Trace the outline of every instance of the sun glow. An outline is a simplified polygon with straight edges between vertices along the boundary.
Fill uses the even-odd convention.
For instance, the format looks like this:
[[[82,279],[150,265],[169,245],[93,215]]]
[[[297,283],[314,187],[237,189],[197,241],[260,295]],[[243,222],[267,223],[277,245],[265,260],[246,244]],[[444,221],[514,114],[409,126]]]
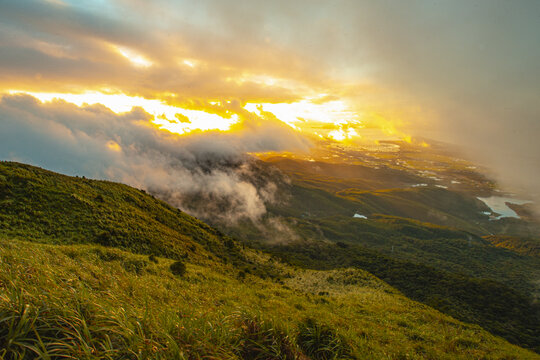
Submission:
[[[258,112],[260,107],[264,111],[272,112],[277,118],[291,126],[295,127],[302,123],[308,122],[329,123],[337,124],[344,123],[355,123],[360,124],[360,118],[359,114],[351,110],[344,101],[338,100],[331,101],[320,104],[315,102],[313,98],[309,98],[291,103],[247,103],[244,108],[249,111],[254,112]]]
[[[191,60],[185,59],[182,61],[182,65],[183,64],[191,68],[194,68],[196,65],[195,61]]]
[[[122,150],[121,146],[116,142],[111,140],[107,144],[107,148],[112,151],[115,152],[121,152]]]
[[[205,111],[185,109],[179,107],[168,105],[161,101],[156,99],[147,99],[135,96],[128,96],[124,94],[107,94],[99,92],[87,92],[78,94],[30,92],[15,90],[10,90],[9,94],[28,94],[38,99],[43,102],[50,102],[56,99],[60,99],[78,106],[100,104],[108,108],[115,113],[123,113],[131,111],[135,107],[139,107],[148,113],[154,116],[153,123],[159,127],[180,134],[185,134],[197,130],[219,130],[224,131],[229,130],[231,126],[238,121],[238,116],[233,115],[229,118],[224,118],[218,115],[205,112]]]
[[[410,143],[417,143],[412,137],[397,130],[393,122],[385,118],[369,114],[363,115],[351,108],[345,101],[337,100],[318,102],[319,97],[307,97],[299,101],[288,103],[261,103],[249,102],[244,105],[244,109],[262,118],[269,116],[274,117],[288,125],[293,129],[306,135],[339,142],[349,143],[368,142],[378,138],[370,136],[377,130],[384,135]],[[28,94],[43,102],[50,102],[58,99],[80,106],[99,104],[118,114],[129,112],[134,108],[141,108],[153,117],[151,121],[157,128],[180,134],[188,134],[194,131],[207,131],[211,130],[226,131],[235,131],[239,129],[233,125],[240,123],[240,113],[223,113],[202,109],[187,109],[180,106],[173,106],[160,99],[148,99],[137,96],[130,96],[120,93],[113,93],[109,88],[102,91],[88,91],[81,93],[65,93],[33,92],[17,90],[9,90],[9,94]],[[122,152],[121,147],[117,144],[108,144],[109,151]],[[217,106],[221,105],[220,101],[207,103]],[[174,97],[172,93],[167,97]],[[424,143],[420,146],[429,146]]]
[[[134,66],[139,67],[149,67],[154,64],[152,62],[141,55],[128,48],[119,46],[114,46],[114,47],[118,53],[119,53],[131,62]]]

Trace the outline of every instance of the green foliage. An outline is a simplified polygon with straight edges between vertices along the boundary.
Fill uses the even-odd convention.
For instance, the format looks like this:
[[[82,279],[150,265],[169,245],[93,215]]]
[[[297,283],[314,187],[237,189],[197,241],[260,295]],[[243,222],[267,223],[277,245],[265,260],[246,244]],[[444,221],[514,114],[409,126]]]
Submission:
[[[489,242],[468,232],[407,219],[380,215],[376,215],[368,220],[361,220],[336,216],[317,220],[311,220],[311,224],[324,234],[325,238],[337,242],[360,245],[367,248],[378,251],[387,256],[416,263],[421,263],[439,269],[455,273],[498,281],[519,291],[524,294],[530,294],[534,292],[535,284],[530,281],[531,276],[540,276],[540,260],[529,257],[520,256],[493,245]],[[317,236],[312,233],[311,238]]]
[[[137,253],[165,257],[179,260],[188,257],[197,262],[207,262],[208,256],[216,257],[222,261],[242,266],[247,265],[237,241],[225,236],[221,232],[144,192],[122,184],[105,181],[99,181],[61,175],[28,165],[10,162],[0,162],[0,235],[51,243],[97,243],[104,246],[121,248]],[[265,270],[258,270],[259,275]]]
[[[229,233],[239,238],[247,239],[251,245],[274,254],[284,261],[299,267],[325,270],[352,266],[366,270],[381,278],[408,296],[462,320],[477,324],[515,343],[534,348],[540,347],[540,309],[535,300],[540,294],[538,284],[530,279],[540,278],[540,259],[529,256],[521,256],[496,246],[471,232],[389,215],[372,214],[369,219],[352,219],[353,209],[348,203],[356,200],[339,198],[320,189],[312,189],[294,184],[291,188],[289,201],[269,208],[273,215],[283,215],[280,220],[293,236],[278,233],[269,225],[267,230],[261,230],[261,226],[245,222],[228,229]],[[463,195],[450,193],[441,189],[380,191],[369,196],[393,196],[398,193],[423,202],[424,207],[428,206],[430,195],[440,202],[436,206],[459,213],[463,206],[463,218],[468,217],[471,205],[474,211],[481,210],[475,200]],[[387,208],[390,213],[398,209]]]
[[[264,254],[252,253],[252,262],[272,262],[288,274],[284,285],[247,275],[245,281],[237,281],[232,268],[226,271],[205,265],[186,264],[189,271],[182,277],[173,276],[168,268],[173,261],[161,258],[158,264],[149,261],[139,274],[126,269],[124,264],[145,261],[148,257],[94,245],[50,245],[14,240],[0,239],[0,357],[4,359],[52,359],[61,358],[94,359],[271,359],[343,358],[372,359],[409,358],[465,359],[476,358],[504,358],[537,359],[535,354],[511,345],[477,327],[462,323],[403,297],[379,280],[360,270],[304,271],[277,264]],[[325,303],[315,294],[326,290]],[[317,319],[314,323],[306,322],[305,318]]]
[[[305,319],[299,326],[297,341],[301,349],[314,360],[331,360],[349,358],[350,350],[344,339],[328,326],[319,324],[314,319]]]
[[[540,306],[530,298],[511,288],[495,281],[472,278],[464,275],[446,272],[428,266],[395,259],[353,244],[347,248],[321,243],[304,243],[274,246],[268,249],[285,261],[298,266],[325,270],[346,267],[354,267],[368,271],[402,292],[408,297],[424,303],[461,320],[478,324],[492,332],[504,337],[514,343],[537,349],[540,345]]]
[[[176,261],[172,263],[169,268],[172,274],[179,276],[183,276],[185,273],[187,269],[185,264],[182,262],[180,261]]]
[[[537,336],[535,308],[529,306],[528,299],[501,284],[448,273],[367,250],[349,235],[356,230],[356,219],[293,218],[298,230],[310,236],[312,242],[268,247],[276,257],[242,247],[238,241],[139,190],[115,183],[68,177],[26,165],[0,162],[0,323],[0,356],[6,359],[35,358],[142,359],[255,358],[304,358],[308,351],[318,358],[472,358],[504,356],[518,358],[534,358],[534,354],[510,345],[476,327],[461,323],[405,298],[389,286],[361,269],[369,270],[410,297],[432,305],[456,317],[480,324],[514,342],[531,346]],[[412,249],[425,248],[433,238],[454,240],[466,233],[397,219],[382,218],[363,222],[363,234],[374,244],[390,235],[392,245],[401,236],[416,245]],[[310,203],[330,206],[336,196],[316,191]],[[348,211],[349,199],[339,199],[335,211]],[[183,276],[174,276],[171,264],[181,260]],[[277,257],[293,264],[325,271],[306,271],[281,263]],[[297,189],[304,197],[311,196],[309,190]],[[304,322],[305,318],[318,319],[314,323]]]
[[[540,257],[540,239],[528,238],[523,238],[512,236],[498,236],[492,235],[490,236],[485,236],[484,238],[491,243],[497,247],[507,249],[519,254],[529,256],[536,257]]]
[[[239,326],[241,330],[240,335],[240,342],[239,354],[242,359],[251,360],[293,360],[297,359],[297,352],[296,347],[289,337],[286,330],[282,329],[276,324],[263,320],[258,316],[253,317],[244,314],[240,319]]]

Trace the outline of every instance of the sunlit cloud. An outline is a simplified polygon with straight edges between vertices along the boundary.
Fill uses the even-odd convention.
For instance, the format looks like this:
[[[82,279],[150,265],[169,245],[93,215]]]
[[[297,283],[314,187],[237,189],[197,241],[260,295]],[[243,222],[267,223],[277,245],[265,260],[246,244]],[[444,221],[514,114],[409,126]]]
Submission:
[[[297,133],[337,141],[398,139],[414,143],[421,137],[459,143],[481,161],[492,164],[504,178],[540,193],[537,183],[539,156],[538,141],[540,112],[538,70],[540,51],[538,44],[540,2],[529,1],[517,6],[510,2],[403,2],[351,1],[329,6],[323,1],[289,1],[286,6],[279,2],[254,0],[243,4],[242,11],[220,0],[171,2],[167,1],[102,1],[29,0],[0,2],[0,94],[11,89],[33,95],[44,102],[58,98],[76,104],[101,104],[118,114],[140,107],[153,116],[153,125],[182,135],[209,130],[229,131],[251,114],[267,121],[282,121]]]
[[[341,100],[336,100],[320,104],[314,102],[309,99],[305,99],[300,101],[289,103],[264,103],[260,104],[254,103],[250,103],[246,104],[245,108],[250,111],[256,112],[260,106],[264,111],[268,111],[272,113],[281,120],[292,126],[296,126],[302,122],[308,122],[331,123],[336,124],[353,122],[360,123],[360,115],[349,108],[345,102]]]
[[[144,68],[152,66],[154,64],[149,60],[145,58],[145,57],[126,47],[119,46],[115,46],[115,48],[118,52],[119,53],[131,62],[134,66],[138,67],[142,67]]]
[[[112,141],[108,141],[106,145],[108,149],[114,152],[121,152],[122,150],[121,146],[116,142],[111,140]]]
[[[29,92],[18,90],[10,90],[10,94],[24,93],[33,96],[43,102],[50,102],[56,99],[60,99],[78,106],[100,104],[108,108],[117,114],[129,112],[135,107],[140,107],[150,114],[154,116],[153,123],[158,126],[169,131],[180,134],[188,133],[195,130],[218,130],[225,131],[238,121],[238,117],[235,115],[225,118],[218,115],[196,110],[185,109],[174,106],[168,105],[157,99],[147,99],[136,96],[130,96],[123,94],[109,94],[98,92],[86,92],[78,94]],[[179,115],[190,121],[179,121]]]
[[[184,59],[183,61],[182,59],[182,64],[187,66],[191,68],[195,68],[197,64],[198,63],[194,60],[190,59]]]

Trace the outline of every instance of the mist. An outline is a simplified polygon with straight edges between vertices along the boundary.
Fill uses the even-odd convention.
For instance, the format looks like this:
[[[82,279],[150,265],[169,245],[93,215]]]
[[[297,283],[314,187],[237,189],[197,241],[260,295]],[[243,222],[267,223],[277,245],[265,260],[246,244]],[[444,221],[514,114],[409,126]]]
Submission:
[[[305,58],[313,59],[310,64],[355,87],[345,90],[360,112],[374,111],[388,116],[390,120],[400,124],[402,130],[413,135],[459,145],[468,158],[492,169],[493,175],[506,190],[520,192],[523,196],[533,197],[540,206],[540,87],[540,3],[536,1],[431,1],[413,1],[338,1],[330,3],[321,1],[277,2],[252,1],[239,3],[241,8],[220,6],[219,1],[205,1],[199,7],[206,10],[220,8],[214,17],[228,35],[247,43],[271,39],[271,43],[279,43]]]
[[[369,128],[369,113],[376,113],[406,133],[459,145],[470,159],[488,166],[503,187],[540,201],[540,141],[540,16],[540,2],[532,0],[513,2],[500,0],[456,1],[415,0],[411,1],[268,1],[257,0],[226,3],[216,0],[189,2],[116,0],[97,6],[91,2],[42,2],[23,0],[0,3],[0,46],[0,84],[3,90],[20,88],[34,91],[73,92],[104,87],[128,94],[155,98],[171,92],[179,96],[172,101],[181,105],[213,102],[217,100],[279,103],[297,101],[306,95],[305,89],[347,101],[362,116],[360,120]],[[260,132],[239,146],[236,135],[207,137],[233,143],[232,149],[225,145],[225,154],[232,150],[233,156],[254,148],[290,149],[299,143],[296,137],[273,138],[268,142]],[[83,166],[78,160],[94,140],[86,138],[80,148],[72,144],[73,152],[68,155],[53,146],[55,165],[74,171],[102,169],[101,160],[88,159]],[[182,155],[182,167],[209,154],[194,148],[205,143],[200,136],[194,142],[173,151],[166,159]],[[154,65],[147,69],[136,68],[111,48],[111,44],[125,46],[151,60]],[[272,85],[255,81],[229,81],[247,75],[267,75],[292,82],[277,82]],[[129,178],[125,169],[108,167],[116,179]],[[3,144],[4,151],[31,160],[30,152],[12,150]],[[178,59],[197,60],[201,66],[191,68],[178,64]],[[252,134],[269,119],[251,121]],[[107,148],[102,143],[93,150],[99,155],[107,154]],[[130,147],[122,146],[123,153],[106,156],[125,157]],[[65,142],[78,140],[77,134],[68,134]],[[246,207],[254,211],[261,208],[257,202]],[[46,141],[36,137],[31,146]]]
[[[260,170],[254,171],[259,164],[247,152],[294,150],[303,151],[309,148],[310,142],[279,121],[264,120],[246,111],[233,132],[208,132],[181,136],[157,129],[151,122],[151,116],[138,107],[125,114],[116,114],[101,105],[79,107],[63,101],[41,103],[35,98],[25,95],[5,95],[0,100],[0,155],[2,159],[28,163],[67,174],[119,181],[148,191],[168,202],[197,216],[218,221],[257,220],[267,212],[265,204],[274,202],[277,186],[273,181],[282,181],[278,174],[267,171],[267,176],[260,176]]]

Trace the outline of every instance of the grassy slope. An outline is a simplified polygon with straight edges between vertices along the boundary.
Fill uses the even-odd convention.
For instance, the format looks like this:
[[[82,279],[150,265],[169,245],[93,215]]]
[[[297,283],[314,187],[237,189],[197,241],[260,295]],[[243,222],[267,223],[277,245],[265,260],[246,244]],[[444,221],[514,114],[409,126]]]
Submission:
[[[532,280],[540,278],[540,260],[520,254],[495,246],[491,243],[467,232],[454,229],[401,218],[386,216],[376,216],[368,220],[337,216],[310,221],[322,231],[326,238],[336,242],[340,241],[350,244],[355,244],[379,251],[388,256],[402,260],[425,264],[435,268],[469,276],[495,280],[520,291],[525,294],[529,294],[538,290],[538,285]]]
[[[268,249],[284,261],[299,266],[314,269],[339,269],[345,267],[353,267],[367,270],[401,291],[408,297],[422,302],[454,317],[469,322],[478,324],[492,332],[500,335],[513,342],[537,349],[540,330],[540,312],[537,304],[532,304],[530,297],[525,296],[509,287],[495,281],[473,278],[460,274],[451,273],[420,264],[397,260],[355,245],[344,246],[321,243],[303,243],[297,244],[281,245]]]
[[[372,272],[414,299],[428,304],[465,321],[476,323],[514,342],[536,348],[540,347],[540,310],[533,300],[539,289],[540,260],[518,254],[497,247],[469,232],[396,217],[373,215],[369,220],[355,219],[351,216],[360,204],[356,201],[337,196],[318,188],[300,186],[296,181],[291,186],[282,188],[282,203],[268,207],[270,214],[279,216],[279,222],[285,226],[276,227],[269,218],[267,230],[247,222],[226,230],[238,238],[247,239],[261,248],[272,252],[284,260],[303,267],[331,269],[346,266],[358,266]],[[440,189],[414,189],[409,190],[382,191],[381,193],[396,193],[403,198],[409,197],[426,210],[432,194],[440,203],[435,205],[455,214],[464,214],[454,218],[462,221],[470,213],[469,204],[475,213],[479,204],[472,198]],[[506,298],[516,299],[516,312],[505,311]],[[390,202],[390,213],[399,209],[400,202]],[[475,296],[490,302],[489,306],[484,306]],[[488,293],[494,298],[485,298],[481,291]],[[390,263],[388,269],[378,265]],[[335,244],[329,246],[329,240]]]
[[[327,334],[314,343],[321,345],[326,339],[335,354],[347,354],[361,358],[445,358],[498,357],[535,358],[534,354],[516,348],[476,327],[462,324],[431,309],[408,300],[372,276],[360,270],[305,271],[288,267],[242,247],[218,231],[138,190],[120,184],[67,177],[26,165],[0,162],[0,231],[2,262],[0,269],[0,320],[4,322],[0,335],[6,353],[0,353],[6,359],[16,358],[16,354],[25,351],[28,358],[37,352],[70,354],[80,358],[111,358],[126,357],[183,358],[216,357],[273,358],[277,352],[301,355],[309,352],[313,332]],[[174,277],[167,268],[172,260],[181,258],[189,264],[185,278]],[[147,256],[133,253],[163,256],[155,265]],[[324,327],[315,326],[306,318],[316,318]]]
[[[193,261],[203,262],[214,257],[241,265],[246,263],[241,254],[238,244],[217,230],[198,220],[141,191],[123,184],[65,176],[28,165],[9,162],[0,162],[0,234],[13,238],[52,243],[94,243],[122,248],[136,253],[151,254],[177,259],[189,258]]]
[[[512,345],[491,335],[478,327],[461,323],[430,308],[407,299],[364,271],[347,269],[340,271],[299,271],[276,264],[281,270],[289,273],[284,285],[248,275],[245,279],[239,279],[226,272],[203,266],[187,263],[187,273],[182,277],[173,276],[168,268],[171,260],[159,258],[157,264],[145,257],[116,249],[90,245],[57,245],[39,244],[3,238],[0,242],[0,349],[1,355],[6,359],[13,359],[20,353],[31,359],[38,353],[55,357],[70,356],[80,359],[150,358],[163,359],[235,358],[260,359],[293,358],[304,359],[310,344],[328,345],[332,349],[324,358],[345,357],[379,359],[468,359],[475,358],[498,359],[538,359],[538,355]],[[315,326],[308,318],[315,319],[321,336],[314,342],[309,340]],[[272,261],[260,254],[252,253],[253,259],[262,262]]]

